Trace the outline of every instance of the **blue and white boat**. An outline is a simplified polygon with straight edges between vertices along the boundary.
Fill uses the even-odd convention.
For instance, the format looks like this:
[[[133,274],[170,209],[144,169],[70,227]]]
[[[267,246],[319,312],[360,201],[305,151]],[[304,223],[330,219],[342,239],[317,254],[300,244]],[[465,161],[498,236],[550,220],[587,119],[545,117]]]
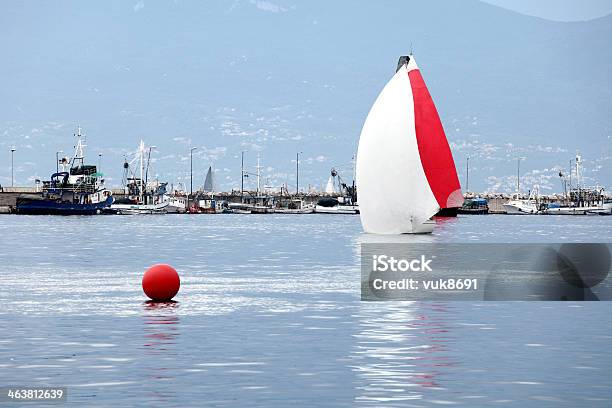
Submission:
[[[84,150],[86,145],[79,126],[76,136],[77,140],[74,156],[70,159],[62,162],[62,170],[52,174],[51,180],[43,182],[43,189],[42,194],[22,194],[17,198],[16,207],[16,213],[21,214],[52,215],[91,215],[100,214],[108,210],[113,202],[112,192],[104,187],[103,174],[98,172],[97,166],[84,164]]]

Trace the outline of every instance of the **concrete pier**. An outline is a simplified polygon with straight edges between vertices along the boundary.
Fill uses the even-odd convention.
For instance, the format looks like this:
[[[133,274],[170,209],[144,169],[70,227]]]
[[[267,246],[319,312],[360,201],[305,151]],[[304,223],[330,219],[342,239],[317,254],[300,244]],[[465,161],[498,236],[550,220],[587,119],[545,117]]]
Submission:
[[[243,201],[249,204],[264,205],[268,205],[270,201],[278,202],[287,201],[295,197],[291,196],[275,194],[265,197],[261,196],[257,197],[254,191],[249,192],[245,191],[243,198],[238,190],[231,192],[222,192],[214,194],[214,198],[219,201],[226,201],[232,203],[239,203]],[[4,187],[0,192],[0,214],[12,213],[16,205],[16,199],[21,194],[40,194],[40,190],[35,187]],[[487,199],[490,214],[506,214],[503,205],[510,200],[510,195],[506,194],[476,194],[470,193],[468,198],[479,197]],[[322,194],[314,194],[310,193],[299,196],[307,204],[315,204],[320,198],[329,196]],[[567,204],[562,196],[542,196],[541,201],[545,203],[550,203]],[[116,188],[112,190],[113,196],[117,199],[123,198],[126,195],[124,189]],[[190,201],[207,198],[211,196],[200,193],[195,193],[189,197]]]

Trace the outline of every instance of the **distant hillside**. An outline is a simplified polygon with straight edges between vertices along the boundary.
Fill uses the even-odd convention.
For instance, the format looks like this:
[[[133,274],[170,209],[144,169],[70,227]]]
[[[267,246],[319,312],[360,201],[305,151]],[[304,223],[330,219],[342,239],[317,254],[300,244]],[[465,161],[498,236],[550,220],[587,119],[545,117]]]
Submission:
[[[153,172],[172,183],[189,176],[188,146],[199,146],[194,155],[197,185],[203,184],[205,171],[212,162],[224,190],[239,186],[240,152],[245,149],[247,165],[252,172],[259,153],[268,185],[295,184],[295,152],[302,151],[301,184],[323,185],[331,167],[338,167],[348,180],[352,174],[351,160],[365,116],[379,91],[394,72],[397,57],[412,48],[443,121],[463,183],[467,155],[471,156],[470,190],[506,191],[515,188],[516,157],[523,157],[524,186],[539,183],[545,188],[560,190],[557,173],[578,150],[583,154],[588,181],[612,187],[612,63],[612,16],[581,23],[559,23],[522,15],[476,1],[449,2],[357,1],[196,1],[144,2],[4,2],[0,6],[2,64],[0,74],[4,80],[0,109],[0,185],[10,183],[10,147],[16,145],[16,180],[21,185],[36,177],[46,177],[53,170],[56,150],[71,151],[73,128],[80,122],[88,136],[90,158],[94,163],[102,152],[102,169],[114,185],[120,183],[123,155],[136,148],[140,138],[157,147]]]

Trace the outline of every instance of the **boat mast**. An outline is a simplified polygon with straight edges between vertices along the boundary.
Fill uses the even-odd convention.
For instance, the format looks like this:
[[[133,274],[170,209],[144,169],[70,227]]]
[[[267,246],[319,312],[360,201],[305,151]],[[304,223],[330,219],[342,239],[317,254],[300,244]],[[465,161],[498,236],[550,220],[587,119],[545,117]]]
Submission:
[[[244,151],[242,151],[241,154],[241,203],[245,202],[244,201],[244,175],[245,177],[244,170]]]
[[[83,140],[80,125],[78,125],[77,132],[74,136],[77,138],[77,142],[75,146],[75,151],[72,160],[72,167],[75,167],[78,160],[82,166],[84,163],[84,149],[86,145]]]
[[[260,158],[258,154],[257,161],[257,168],[256,166],[257,172],[257,196],[261,195],[260,194],[260,183],[261,171],[260,173],[261,168],[260,163]]]
[[[581,157],[578,153],[576,156],[575,163],[576,161],[576,184],[578,189],[580,189],[580,184],[581,184],[580,180],[581,166]]]
[[[144,203],[143,199],[144,199],[143,179],[144,173],[144,144],[143,140],[141,140],[139,148],[140,164],[140,186],[139,190],[140,200],[141,203]]]
[[[469,192],[469,160],[470,158],[468,154],[467,158],[466,167],[466,193]]]

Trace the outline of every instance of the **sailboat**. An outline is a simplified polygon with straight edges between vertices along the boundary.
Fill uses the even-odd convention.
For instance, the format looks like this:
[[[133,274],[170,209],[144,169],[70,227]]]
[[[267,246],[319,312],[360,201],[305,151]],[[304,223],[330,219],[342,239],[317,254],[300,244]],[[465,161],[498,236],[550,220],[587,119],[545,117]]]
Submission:
[[[215,184],[214,177],[214,173],[211,166],[209,166],[205,179],[203,190],[205,194],[204,198],[197,201],[189,210],[190,213],[198,213],[196,214],[209,213],[211,214],[224,212],[225,208],[223,206],[225,202],[218,201],[214,198]]]
[[[442,208],[461,207],[463,198],[453,158],[437,111],[412,54],[400,57],[395,74],[383,89],[370,110],[360,135],[356,167],[356,176],[359,189],[359,202],[361,222],[365,232],[380,234],[428,233],[433,231],[434,222],[430,219]]]
[[[210,165],[206,175],[203,190],[206,192],[213,193],[214,189],[214,185],[212,167]]]

